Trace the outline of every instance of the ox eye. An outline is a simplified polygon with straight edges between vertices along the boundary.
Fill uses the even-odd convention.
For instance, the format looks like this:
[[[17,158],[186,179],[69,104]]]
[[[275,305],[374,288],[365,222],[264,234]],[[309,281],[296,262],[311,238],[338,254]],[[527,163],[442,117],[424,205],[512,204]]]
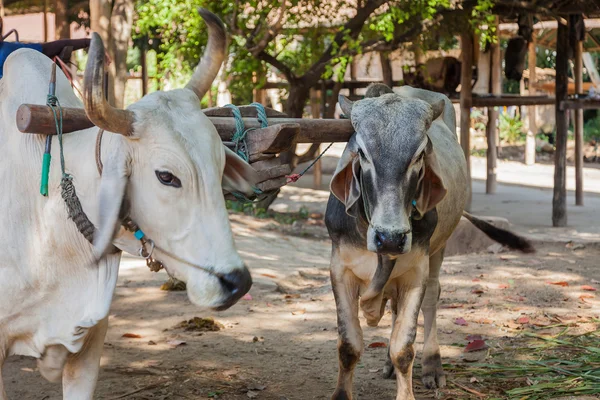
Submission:
[[[175,176],[171,173],[166,171],[157,171],[159,170],[155,171],[155,172],[158,179],[163,185],[170,186],[177,188],[181,188],[181,181]]]

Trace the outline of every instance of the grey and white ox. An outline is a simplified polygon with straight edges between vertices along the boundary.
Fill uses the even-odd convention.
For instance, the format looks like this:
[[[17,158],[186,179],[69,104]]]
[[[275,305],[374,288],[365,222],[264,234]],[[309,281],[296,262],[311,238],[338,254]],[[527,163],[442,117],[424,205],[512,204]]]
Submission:
[[[54,136],[49,197],[40,196],[39,187],[44,137],[20,133],[15,124],[16,111],[21,103],[44,104],[51,71],[51,61],[40,53],[30,50],[18,50],[7,59],[0,85],[1,132],[0,180],[3,194],[0,198],[0,246],[2,253],[0,264],[0,367],[7,356],[15,354],[37,357],[41,375],[53,381],[62,379],[64,400],[91,400],[96,384],[110,305],[117,278],[121,251],[137,254],[141,243],[120,226],[120,219],[126,212],[157,245],[153,255],[162,261],[169,273],[186,282],[189,300],[202,307],[220,310],[233,305],[252,286],[251,276],[235,248],[222,188],[252,194],[253,170],[223,146],[215,128],[201,110],[200,100],[215,78],[225,56],[227,39],[222,22],[211,13],[200,11],[209,29],[209,41],[203,58],[186,88],[149,94],[126,110],[116,109],[106,103],[103,94],[104,48],[99,35],[93,35],[84,85],[85,110],[93,123],[107,131],[100,149],[104,170],[100,177],[94,158],[97,127],[65,135],[64,150],[67,172],[71,174],[83,208],[97,228],[93,248],[69,219],[60,191],[59,144]],[[83,107],[63,74],[59,73],[57,79],[57,96],[64,107]],[[7,399],[0,375],[0,399]]]
[[[338,315],[338,331],[339,371],[337,387],[332,399],[352,399],[353,371],[363,350],[363,340],[358,315],[360,305],[369,326],[376,326],[382,317],[387,301],[391,300],[393,319],[388,362],[384,370],[385,377],[397,376],[397,400],[414,399],[412,387],[412,369],[415,352],[413,348],[416,333],[419,310],[423,310],[425,331],[422,361],[422,380],[427,388],[443,387],[445,383],[436,331],[436,310],[440,292],[439,275],[445,244],[463,214],[468,191],[465,159],[455,133],[455,114],[450,100],[442,94],[405,86],[395,93],[386,86],[379,84],[368,88],[366,98],[353,103],[341,96],[340,104],[345,115],[349,116],[356,131],[347,145],[332,180],[325,221],[332,240],[331,277]],[[465,213],[468,218],[493,239],[524,251],[533,250],[527,241],[509,232],[500,230]]]

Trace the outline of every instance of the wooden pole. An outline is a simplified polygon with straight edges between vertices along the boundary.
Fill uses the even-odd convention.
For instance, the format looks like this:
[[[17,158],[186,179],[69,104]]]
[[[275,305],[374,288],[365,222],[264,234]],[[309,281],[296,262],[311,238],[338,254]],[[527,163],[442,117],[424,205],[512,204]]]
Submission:
[[[4,5],[4,1],[2,0],[0,0],[0,39],[3,35],[3,20],[5,13]],[[0,40],[1,42],[1,38]]]
[[[575,179],[576,183],[575,204],[581,207],[584,203],[583,196],[583,127],[584,129],[583,112],[582,108],[575,110]],[[575,63],[574,73],[575,79],[575,92],[580,95],[583,91],[582,89],[583,83],[583,64],[582,60],[583,46],[583,41],[577,41],[574,51]]]
[[[319,119],[321,115],[320,116],[319,103],[319,95],[317,90],[311,87],[310,93],[311,109],[312,119]],[[320,158],[313,167],[313,189],[320,189],[322,182],[322,164]],[[320,149],[316,151],[320,154]]]
[[[462,50],[461,57],[461,80],[460,103],[461,107],[460,130],[460,143],[463,150],[466,161],[467,170],[468,188],[467,203],[465,207],[468,212],[471,207],[472,193],[470,159],[470,127],[471,123],[470,116],[470,110],[472,103],[472,74],[473,54],[474,40],[472,32],[468,31],[461,33],[461,46]]]
[[[44,0],[43,7],[43,20],[44,38],[44,42],[48,42],[48,23],[47,19],[48,5],[48,0]]]
[[[355,58],[353,57],[350,61],[350,80],[352,81],[356,81],[357,72],[357,68]],[[353,88],[349,88],[349,95],[354,97],[355,93],[355,89]],[[324,112],[323,115],[327,115]]]
[[[496,194],[497,184],[496,170],[497,166],[497,152],[496,139],[498,134],[497,130],[498,110],[494,107],[488,107],[488,122],[486,127],[487,149],[487,165],[486,188],[486,194]],[[499,38],[496,43],[492,44],[490,50],[490,92],[495,95],[501,95],[502,89],[501,83],[502,65],[501,55],[500,51]],[[496,32],[498,32],[499,17],[496,17]]]
[[[147,54],[148,38],[145,36],[141,45],[140,54],[140,60],[142,79],[142,96],[145,96],[148,92],[148,77],[147,58]],[[209,98],[212,99],[212,93],[209,93]],[[211,101],[209,100],[210,104]]]
[[[527,110],[529,123],[526,139],[525,154],[525,164],[530,165],[535,164],[535,153],[536,149],[535,136],[537,132],[536,115],[536,106],[529,106]],[[536,81],[536,36],[534,32],[532,36],[532,40],[529,44],[528,54],[529,74],[529,95],[534,95],[535,93],[534,85]]]
[[[381,66],[382,72],[383,83],[391,88],[393,85],[393,76],[391,63],[388,52],[379,52]]]
[[[556,102],[555,109],[556,131],[555,146],[556,144],[555,159],[554,183],[552,209],[552,222],[554,227],[563,227],[567,225],[566,194],[566,164],[567,134],[568,128],[566,111],[562,110],[560,104],[567,96],[568,82],[567,78],[568,66],[568,26],[559,20],[556,37],[556,81],[555,94]]]

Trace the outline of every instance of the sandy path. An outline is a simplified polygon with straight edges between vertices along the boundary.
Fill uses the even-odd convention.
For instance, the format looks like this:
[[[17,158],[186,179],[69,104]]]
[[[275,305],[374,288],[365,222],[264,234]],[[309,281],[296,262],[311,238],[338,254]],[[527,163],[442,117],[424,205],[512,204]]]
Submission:
[[[243,300],[231,309],[214,316],[225,328],[218,332],[188,332],[173,327],[184,320],[196,317],[207,317],[190,304],[184,292],[165,292],[158,289],[166,277],[165,273],[152,274],[137,259],[124,258],[110,318],[110,327],[105,346],[100,379],[96,395],[98,399],[246,399],[251,398],[281,400],[328,399],[334,388],[337,368],[335,309],[327,272],[330,247],[328,241],[288,236],[267,228],[272,222],[234,215],[234,228],[239,249],[251,268],[256,283],[251,290],[252,300]],[[539,249],[537,254],[525,256],[513,253],[489,254],[449,257],[443,266],[442,283],[442,308],[439,313],[440,340],[445,364],[466,365],[463,350],[466,334],[481,334],[492,349],[467,355],[481,360],[492,355],[495,350],[507,346],[522,326],[514,321],[523,315],[543,325],[557,317],[577,325],[572,331],[586,331],[595,327],[588,317],[600,318],[600,303],[597,297],[581,300],[582,285],[593,285],[600,289],[597,261],[600,256],[600,250],[591,246],[573,251],[562,246],[548,245]],[[60,399],[60,385],[46,383],[36,370],[34,360],[23,357],[11,357],[3,370],[9,399]],[[395,383],[380,376],[386,352],[385,348],[367,348],[358,367],[355,380],[355,397],[366,400],[393,399],[395,391]],[[391,319],[388,312],[378,328],[367,328],[363,321],[365,343],[387,341]],[[453,386],[438,393],[438,398],[471,398],[465,391]],[[486,393],[486,383],[471,383],[467,376],[452,378],[461,384]],[[420,398],[432,398],[433,394],[421,390],[417,368],[415,382]],[[567,281],[568,287],[549,285],[548,281]],[[122,338],[124,332],[142,335],[140,339]],[[460,327],[453,322],[460,316],[470,325]],[[167,342],[174,340],[186,341],[185,345],[174,347]],[[422,330],[418,331],[418,357],[422,344]],[[288,292],[283,294],[277,284]]]

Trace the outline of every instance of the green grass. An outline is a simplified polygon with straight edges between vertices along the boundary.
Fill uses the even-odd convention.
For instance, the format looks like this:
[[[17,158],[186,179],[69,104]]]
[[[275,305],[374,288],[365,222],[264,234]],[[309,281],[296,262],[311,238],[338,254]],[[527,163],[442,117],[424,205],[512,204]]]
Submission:
[[[246,203],[228,200],[226,202],[226,206],[229,210],[262,219],[273,219],[277,222],[286,225],[290,225],[299,220],[307,220],[309,216],[309,210],[305,207],[301,207],[298,212],[278,212],[271,210],[266,210],[263,208],[258,208],[255,203]]]
[[[596,395],[600,394],[600,331],[596,330],[582,335],[567,335],[568,327],[555,337],[543,336],[532,333],[523,333],[521,346],[509,350],[505,348],[502,359],[498,358],[492,363],[473,364],[456,370],[455,375],[481,378],[480,381],[495,388],[487,392],[480,388],[476,389],[490,395],[489,399],[530,400],[542,400],[561,396]]]

